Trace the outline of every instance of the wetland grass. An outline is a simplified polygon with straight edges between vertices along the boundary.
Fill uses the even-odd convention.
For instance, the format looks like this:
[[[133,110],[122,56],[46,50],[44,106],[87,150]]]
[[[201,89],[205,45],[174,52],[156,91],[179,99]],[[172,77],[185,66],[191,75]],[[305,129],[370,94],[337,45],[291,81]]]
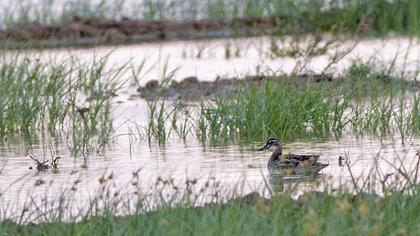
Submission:
[[[165,208],[149,213],[118,217],[110,213],[84,221],[75,223],[53,222],[34,225],[17,225],[10,221],[4,222],[1,227],[3,232],[22,235],[55,234],[62,232],[67,232],[73,235],[136,235],[140,234],[155,235],[195,235],[199,234],[212,235],[252,235],[259,234],[270,235],[274,234],[291,235],[381,235],[389,234],[400,235],[415,235],[420,229],[417,222],[420,216],[417,210],[419,199],[396,193],[391,194],[383,199],[374,195],[367,194],[355,197],[345,194],[337,196],[333,196],[326,194],[308,193],[300,200],[294,200],[287,196],[278,196],[267,201],[262,198],[256,198],[255,202],[232,201],[226,204],[217,204],[198,208],[178,207],[173,209]]]
[[[375,165],[365,178],[354,178],[348,162],[354,193],[343,184],[337,188],[326,185],[323,193],[316,192],[315,188],[296,199],[290,197],[298,184],[280,193],[272,194],[270,199],[256,196],[250,199],[242,197],[242,192],[222,192],[215,180],[203,188],[195,187],[197,180],[187,180],[184,187],[175,185],[172,179],[158,179],[152,193],[140,191],[138,170],[128,185],[119,187],[128,190],[125,194],[114,188],[112,173],[100,176],[97,194],[80,205],[76,198],[80,180],[59,193],[55,202],[47,202],[48,198],[26,196],[27,202],[20,211],[12,205],[0,205],[0,234],[19,235],[36,235],[68,233],[78,235],[128,235],[145,234],[192,235],[203,234],[226,235],[238,234],[251,235],[259,234],[312,235],[381,235],[386,234],[413,235],[419,232],[418,162],[414,169],[404,169],[402,157],[391,173],[375,172]],[[357,135],[372,135],[380,137],[397,134],[404,140],[420,132],[420,106],[417,82],[407,81],[405,77],[395,78],[390,71],[376,71],[368,64],[355,62],[342,77],[330,80],[324,75],[312,77],[299,75],[263,77],[261,81],[238,86],[235,91],[191,104],[180,100],[170,101],[159,98],[148,102],[148,122],[144,127],[136,126],[139,135],[145,135],[149,144],[154,141],[163,145],[168,138],[175,137],[185,140],[192,135],[204,142],[218,143],[238,139],[250,141],[269,136],[278,136],[286,140],[339,137],[348,132]],[[29,140],[45,131],[64,137],[74,156],[81,155],[103,148],[112,138],[111,99],[119,87],[115,81],[124,68],[111,72],[105,70],[106,58],[84,64],[73,61],[60,63],[45,63],[29,58],[21,60],[18,55],[14,60],[1,60],[0,65],[0,132],[1,136],[22,135]],[[361,21],[366,25],[368,34],[382,36],[390,32],[414,35],[418,34],[419,3],[407,0],[362,2],[358,1],[335,2],[313,1],[298,2],[277,0],[233,2],[213,0],[204,5],[207,11],[200,11],[203,6],[194,0],[182,5],[178,2],[168,5],[163,1],[144,1],[143,10],[136,13],[148,20],[179,16],[179,11],[190,13],[191,18],[202,17],[196,12],[207,12],[203,15],[210,18],[271,15],[295,20],[282,22],[275,33],[281,35],[296,31],[311,32],[319,30],[323,32],[334,31],[336,27],[343,27],[351,33],[357,33]],[[9,25],[33,21],[34,16],[41,22],[61,22],[83,12],[81,17],[93,16],[117,18],[124,0],[118,9],[100,8],[91,10],[89,5],[70,6],[63,15],[32,14],[29,5],[19,14],[6,17]],[[34,188],[47,184],[40,176],[35,182]],[[163,87],[172,78],[170,74],[163,79]],[[321,181],[313,180],[313,186],[318,187]],[[210,200],[211,204],[202,204],[199,200]],[[226,51],[226,58],[232,57],[232,52]],[[73,10],[84,6],[86,11]],[[7,218],[17,217],[16,223]],[[318,10],[327,4],[327,10]],[[1,192],[0,199],[7,202]],[[149,193],[156,198],[151,201]],[[174,195],[167,193],[168,187]],[[107,0],[100,2],[106,6]]]
[[[385,1],[381,0],[365,1],[352,0],[346,1],[311,0],[307,1],[279,0],[265,0],[261,1],[249,0],[242,1],[228,0],[209,0],[204,3],[198,0],[183,1],[179,0],[173,1],[160,0],[156,1],[146,0],[139,2],[127,0],[103,0],[95,2],[84,0],[69,0],[63,1],[51,0],[39,1],[25,0],[12,5],[3,6],[1,10],[0,24],[3,28],[36,22],[40,24],[59,25],[76,18],[81,19],[93,18],[102,19],[140,19],[148,21],[164,20],[218,19],[223,20],[238,17],[245,17],[252,23],[260,17],[271,16],[276,23],[276,27],[269,29],[263,29],[258,33],[280,36],[303,33],[318,33],[322,32],[341,33],[343,29],[352,34],[357,34],[363,31],[372,36],[384,36],[391,32],[405,35],[419,35],[419,28],[420,4],[416,1],[405,0]],[[239,30],[232,24],[231,30],[232,36]]]
[[[339,137],[346,133],[352,133],[357,136],[370,135],[380,138],[395,135],[402,137],[402,143],[408,137],[418,134],[419,98],[417,80],[409,81],[405,78],[396,77],[391,69],[377,70],[372,64],[355,61],[342,76],[332,79],[326,75],[290,75],[263,77],[259,80],[253,81],[246,81],[237,84],[234,90],[185,106],[182,100],[168,101],[157,96],[149,104],[149,124],[146,132],[149,139],[158,140],[161,144],[172,135],[180,137],[195,136],[201,141],[221,142],[237,139],[252,141],[256,137],[267,137],[276,136],[286,140]],[[183,133],[179,136],[178,126],[182,124]]]
[[[362,80],[348,78],[335,81],[317,83],[308,81],[302,81],[298,78],[279,78],[280,82],[268,79],[260,85],[250,85],[240,89],[235,95],[224,98],[216,99],[201,108],[199,136],[206,134],[212,140],[234,137],[249,139],[253,137],[265,137],[276,136],[291,140],[303,137],[309,138],[311,137],[324,138],[332,135],[338,138],[345,132],[351,131],[357,135],[370,135],[381,137],[398,133],[402,138],[416,133],[415,121],[418,114],[418,95],[413,87],[400,86],[400,82],[396,81],[391,85],[385,85],[376,78],[367,77]]]
[[[113,183],[113,173],[105,173],[99,179],[98,195],[86,202],[90,206],[71,212],[76,202],[71,200],[76,194],[80,181],[76,180],[68,192],[64,191],[65,196],[56,204],[52,203],[37,205],[39,200],[33,199],[26,204],[18,223],[2,215],[0,227],[2,233],[16,235],[56,234],[60,232],[66,232],[72,235],[113,235],[117,234],[132,235],[142,234],[163,235],[195,235],[199,234],[230,235],[280,234],[285,235],[349,235],[362,234],[377,235],[390,234],[413,235],[420,230],[418,222],[420,215],[418,208],[420,203],[419,194],[418,175],[419,160],[416,164],[406,169],[397,163],[393,164],[392,173],[383,173],[375,163],[363,178],[353,179],[354,191],[344,183],[337,188],[325,184],[323,192],[316,191],[325,179],[307,180],[312,183],[312,187],[295,197],[291,197],[298,188],[300,182],[290,183],[280,192],[269,192],[269,199],[256,192],[240,193],[240,186],[230,192],[219,186],[219,182],[210,178],[201,188],[196,179],[187,179],[184,186],[175,184],[172,178],[157,177],[152,201],[148,193],[141,192],[141,188],[138,184],[139,170],[133,172],[131,186],[122,189],[129,190],[125,195]],[[405,156],[397,159],[403,164]]]
[[[110,140],[112,132],[112,121],[109,115],[112,97],[118,89],[116,84],[113,80],[116,72],[106,72],[104,68],[106,58],[90,63],[83,64],[75,61],[43,63],[36,59],[24,58],[20,55],[15,55],[12,59],[4,57],[0,65],[0,134],[4,137],[15,135],[22,135],[30,143],[33,138],[45,132],[64,137],[68,143],[74,155],[83,153],[97,140],[98,146],[104,145]]]

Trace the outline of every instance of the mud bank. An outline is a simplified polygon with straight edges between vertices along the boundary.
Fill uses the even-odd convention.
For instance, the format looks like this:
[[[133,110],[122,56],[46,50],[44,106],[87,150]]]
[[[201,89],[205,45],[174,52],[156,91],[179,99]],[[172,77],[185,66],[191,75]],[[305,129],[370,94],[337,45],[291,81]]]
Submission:
[[[260,75],[248,76],[240,79],[236,77],[232,78],[218,78],[214,81],[200,81],[199,78],[193,76],[185,78],[179,82],[174,80],[161,82],[163,81],[152,80],[148,82],[143,86],[138,88],[138,95],[133,96],[132,99],[139,96],[147,100],[152,100],[157,98],[174,99],[179,99],[192,101],[196,101],[204,98],[209,99],[221,96],[234,94],[247,86],[261,86],[267,81],[278,83],[289,83],[299,87],[304,87],[310,85],[314,86],[314,89],[324,86],[347,86],[353,84],[356,80],[349,75],[335,76],[328,74],[297,74],[293,75],[266,76]],[[411,87],[415,89],[420,89],[420,82],[404,80],[379,73],[375,73],[364,82],[368,81],[375,83],[379,86],[399,87],[404,86]]]
[[[235,78],[218,78],[214,81],[200,81],[196,76],[188,77],[179,82],[175,81],[165,82],[160,82],[156,80],[152,80],[145,84],[145,86],[138,88],[139,96],[147,100],[151,100],[159,97],[169,99],[198,100],[205,98],[211,98],[233,93],[239,90],[245,86],[254,85],[260,85],[264,80],[279,81],[287,78],[285,77],[261,76],[255,75],[257,76],[249,76],[241,79]],[[331,75],[323,74],[304,74],[300,75],[295,75],[296,79],[302,82],[305,81],[311,81],[317,83],[325,81],[332,81],[333,79]]]
[[[91,46],[101,44],[118,44],[164,40],[212,38],[225,37],[252,36],[266,34],[279,24],[281,18],[275,17],[262,17],[258,18],[250,17],[245,17],[229,19],[213,19],[191,20],[174,21],[164,20],[148,21],[124,18],[120,20],[101,19],[92,17],[91,18],[81,19],[75,16],[72,20],[57,26],[41,24],[37,22],[20,25],[0,31],[0,43],[7,48],[14,48],[23,46],[32,47],[49,47],[72,46]]]

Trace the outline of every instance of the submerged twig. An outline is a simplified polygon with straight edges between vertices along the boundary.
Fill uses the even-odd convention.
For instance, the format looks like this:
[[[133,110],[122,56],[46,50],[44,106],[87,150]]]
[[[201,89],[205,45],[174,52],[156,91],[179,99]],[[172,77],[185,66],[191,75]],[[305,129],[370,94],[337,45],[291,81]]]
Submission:
[[[58,160],[62,157],[59,156],[57,157],[52,159],[51,165],[54,170],[57,170],[58,168]]]
[[[43,171],[44,171],[48,169],[49,167],[48,163],[47,165],[46,163],[50,160],[47,160],[43,162],[42,162],[37,159],[31,154],[32,155],[29,155],[30,158],[36,162],[37,168],[36,166],[38,172]]]

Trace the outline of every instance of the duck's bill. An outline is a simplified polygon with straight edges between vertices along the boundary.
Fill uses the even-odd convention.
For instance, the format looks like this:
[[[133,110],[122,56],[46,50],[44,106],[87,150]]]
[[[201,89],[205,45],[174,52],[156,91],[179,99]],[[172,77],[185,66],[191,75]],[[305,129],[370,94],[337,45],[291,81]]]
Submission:
[[[256,150],[258,151],[262,151],[268,149],[269,149],[269,145],[264,145],[266,146],[263,146]]]

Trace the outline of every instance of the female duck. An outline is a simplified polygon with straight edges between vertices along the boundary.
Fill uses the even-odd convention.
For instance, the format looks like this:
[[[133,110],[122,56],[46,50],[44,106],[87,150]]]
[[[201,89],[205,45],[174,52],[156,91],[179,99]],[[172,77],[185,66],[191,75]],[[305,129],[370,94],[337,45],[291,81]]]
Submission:
[[[328,164],[324,164],[317,161],[319,157],[318,155],[302,155],[290,154],[282,155],[282,147],[279,139],[272,138],[267,141],[265,145],[256,151],[261,151],[269,149],[274,147],[274,150],[267,164],[268,172],[269,170],[270,175],[282,175],[280,176],[289,175],[316,175],[319,171],[328,166]]]

